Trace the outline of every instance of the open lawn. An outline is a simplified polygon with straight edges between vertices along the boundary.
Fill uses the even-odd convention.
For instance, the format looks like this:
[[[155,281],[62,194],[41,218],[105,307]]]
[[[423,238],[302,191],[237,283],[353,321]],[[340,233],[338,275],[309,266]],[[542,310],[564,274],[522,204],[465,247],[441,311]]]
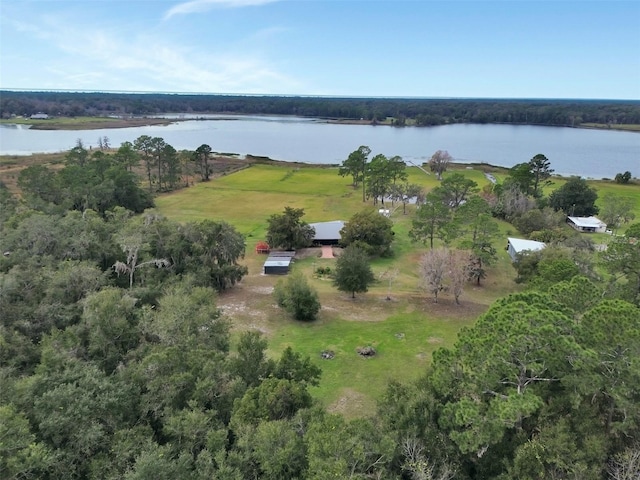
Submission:
[[[596,201],[596,205],[601,206],[602,199],[607,193],[619,197],[624,197],[632,199],[634,206],[633,212],[635,216],[634,222],[640,221],[640,183],[635,183],[623,184],[618,184],[612,181],[589,181],[588,183],[595,188],[598,193],[598,200]],[[624,226],[621,231],[621,232],[625,230]]]
[[[408,237],[414,206],[408,205],[407,215],[403,215],[402,206],[391,207],[395,236],[393,257],[376,259],[371,264],[378,281],[364,294],[358,294],[355,299],[335,289],[329,277],[314,275],[318,266],[335,266],[335,259],[320,259],[320,248],[303,250],[292,268],[302,271],[319,293],[322,307],[318,321],[307,323],[293,321],[275,305],[271,295],[274,286],[281,278],[261,274],[265,256],[254,253],[256,243],[264,238],[268,216],[282,212],[285,206],[305,209],[305,222],[347,220],[370,202],[363,205],[361,190],[350,187],[350,178],[338,176],[337,168],[256,165],[238,172],[157,198],[157,210],[175,221],[193,221],[207,219],[228,221],[247,237],[247,253],[244,261],[250,272],[238,286],[218,296],[218,304],[233,323],[234,339],[242,331],[253,328],[262,332],[269,338],[269,354],[276,356],[289,345],[310,358],[324,370],[320,386],[312,390],[315,397],[325,405],[350,417],[363,415],[371,412],[390,379],[413,380],[424,372],[435,349],[453,344],[460,327],[471,324],[496,299],[518,288],[513,281],[514,274],[501,239],[496,242],[500,260],[480,287],[470,283],[459,307],[445,294],[437,305],[420,290],[416,265],[425,247],[411,243]],[[430,189],[438,184],[435,178],[412,166],[409,170],[410,181]],[[464,168],[458,170],[482,185],[489,183],[481,170]],[[373,358],[362,358],[356,352],[356,347],[373,345],[379,353]],[[391,269],[398,269],[398,276],[391,284],[380,277]],[[322,359],[320,353],[330,349],[336,356],[330,360]],[[501,224],[503,232],[513,229],[507,224]]]

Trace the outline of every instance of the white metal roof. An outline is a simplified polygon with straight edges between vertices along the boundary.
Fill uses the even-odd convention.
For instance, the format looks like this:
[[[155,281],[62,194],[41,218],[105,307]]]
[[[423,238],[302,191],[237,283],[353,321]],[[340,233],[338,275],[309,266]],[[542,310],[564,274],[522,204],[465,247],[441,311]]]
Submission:
[[[264,264],[264,267],[276,267],[274,266],[286,267],[290,266],[291,262],[292,262],[292,258],[288,257],[268,257]]]
[[[314,240],[337,240],[341,239],[340,231],[344,226],[345,222],[340,220],[335,221],[312,223],[308,225],[312,226],[315,230]]]
[[[546,247],[546,243],[531,240],[515,238],[508,237],[508,241],[511,245],[516,253],[529,250],[530,251],[537,251],[542,249]]]
[[[606,224],[596,217],[592,216],[586,217],[580,217],[568,216],[568,219],[577,226],[587,228],[597,228],[606,227]]]

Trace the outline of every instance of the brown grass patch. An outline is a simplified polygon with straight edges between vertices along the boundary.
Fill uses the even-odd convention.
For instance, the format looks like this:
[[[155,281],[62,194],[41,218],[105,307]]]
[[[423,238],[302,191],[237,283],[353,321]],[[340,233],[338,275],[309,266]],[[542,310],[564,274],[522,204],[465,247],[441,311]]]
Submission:
[[[342,388],[339,393],[337,399],[326,408],[331,413],[335,413],[343,415],[346,419],[361,417],[363,411],[372,411],[375,407],[375,402],[368,396],[356,390],[349,388]]]

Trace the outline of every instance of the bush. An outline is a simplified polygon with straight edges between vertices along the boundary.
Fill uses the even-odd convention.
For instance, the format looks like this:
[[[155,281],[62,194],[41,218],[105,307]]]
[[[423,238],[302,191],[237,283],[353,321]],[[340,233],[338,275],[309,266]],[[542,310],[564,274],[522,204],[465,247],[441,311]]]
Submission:
[[[331,273],[331,268],[328,266],[324,267],[320,266],[321,267],[317,267],[315,272],[317,276],[330,275]]]
[[[308,283],[305,277],[299,271],[291,274],[286,280],[282,280],[277,283],[274,289],[273,296],[278,305],[284,309],[297,320],[304,321],[311,321],[315,319],[321,307],[317,292]]]

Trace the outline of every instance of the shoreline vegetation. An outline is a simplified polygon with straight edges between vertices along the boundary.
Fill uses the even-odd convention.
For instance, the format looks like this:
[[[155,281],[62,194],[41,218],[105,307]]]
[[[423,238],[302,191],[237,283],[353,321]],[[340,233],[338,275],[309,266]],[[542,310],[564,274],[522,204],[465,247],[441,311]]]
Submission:
[[[433,126],[455,124],[500,124],[573,127],[640,131],[640,100],[511,99],[469,98],[377,98],[355,97],[263,96],[197,94],[74,92],[25,92],[1,90],[0,98],[0,122],[28,124],[37,129],[70,129],[115,128],[189,120],[185,118],[158,118],[169,114],[186,116],[197,119],[216,114],[228,116],[281,116],[298,117],[339,124],[406,126]]]
[[[205,117],[193,118],[179,118],[135,117],[125,118],[81,116],[82,117],[51,117],[47,119],[33,119],[26,117],[15,117],[7,119],[0,119],[0,124],[9,125],[24,125],[33,130],[66,130],[70,131],[81,130],[111,129],[128,128],[156,125],[167,125],[178,122],[193,121],[216,120]],[[399,126],[397,118],[391,117],[380,120],[310,117],[320,122],[341,125],[360,125],[406,127],[424,126],[417,125],[415,121],[405,121]],[[640,133],[640,124],[617,124],[595,123],[583,123],[576,125],[551,125],[532,123],[508,123],[512,125],[552,126],[603,130],[614,130]],[[250,116],[249,114],[234,114],[233,116],[241,117]],[[505,124],[505,122],[487,122],[491,124]],[[212,115],[217,113],[205,114]]]
[[[217,171],[213,176],[224,176],[250,167],[254,165],[268,165],[286,168],[290,170],[309,169],[333,169],[338,168],[340,164],[319,164],[285,161],[259,155],[251,154],[244,156],[230,152],[214,152],[212,158],[212,162],[217,165]],[[0,182],[4,183],[13,194],[19,194],[19,189],[17,185],[17,179],[20,171],[27,167],[39,165],[46,166],[54,169],[61,168],[68,151],[52,153],[36,153],[29,155],[0,155]],[[451,169],[460,171],[469,170],[479,170],[486,176],[503,178],[509,174],[510,168],[485,163],[471,162],[473,163],[450,162]],[[614,180],[605,178],[601,179],[588,178],[589,183],[610,184]],[[554,175],[553,179],[562,182],[568,180],[571,176]],[[111,156],[117,152],[117,148],[111,148],[104,151]],[[635,179],[629,185],[637,185]]]

